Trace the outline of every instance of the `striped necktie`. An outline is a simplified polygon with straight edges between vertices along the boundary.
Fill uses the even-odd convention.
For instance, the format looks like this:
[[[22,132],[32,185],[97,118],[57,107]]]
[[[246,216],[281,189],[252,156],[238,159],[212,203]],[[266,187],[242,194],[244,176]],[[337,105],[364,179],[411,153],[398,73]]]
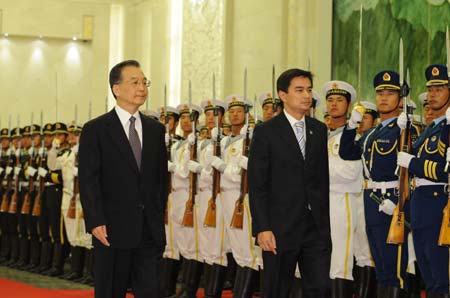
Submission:
[[[300,121],[296,121],[294,125],[296,130],[296,137],[303,157],[305,157],[305,146],[304,127],[304,122]]]
[[[140,169],[141,161],[141,154],[142,149],[141,144],[137,131],[135,127],[135,122],[136,118],[133,116],[131,116],[129,122],[130,120],[129,135],[129,141],[136,161],[139,169]]]

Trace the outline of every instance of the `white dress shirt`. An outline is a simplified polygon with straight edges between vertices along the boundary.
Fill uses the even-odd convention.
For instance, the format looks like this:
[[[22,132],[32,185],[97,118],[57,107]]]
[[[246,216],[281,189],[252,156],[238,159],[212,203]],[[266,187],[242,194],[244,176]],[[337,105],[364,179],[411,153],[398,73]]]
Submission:
[[[122,108],[116,104],[115,109],[127,137],[129,140],[129,135],[130,119],[132,115],[136,118],[135,123],[135,129],[136,129],[142,148],[143,141],[142,124],[140,114],[138,110],[134,115],[133,113],[133,115],[128,112]]]

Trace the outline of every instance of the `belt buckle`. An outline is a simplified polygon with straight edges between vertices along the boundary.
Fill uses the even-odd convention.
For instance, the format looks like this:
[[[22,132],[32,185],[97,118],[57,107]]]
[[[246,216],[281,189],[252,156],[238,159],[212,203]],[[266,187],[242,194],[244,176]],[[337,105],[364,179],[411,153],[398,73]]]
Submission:
[[[447,184],[443,185],[443,189],[444,193],[448,195],[449,193],[449,186],[450,185]]]

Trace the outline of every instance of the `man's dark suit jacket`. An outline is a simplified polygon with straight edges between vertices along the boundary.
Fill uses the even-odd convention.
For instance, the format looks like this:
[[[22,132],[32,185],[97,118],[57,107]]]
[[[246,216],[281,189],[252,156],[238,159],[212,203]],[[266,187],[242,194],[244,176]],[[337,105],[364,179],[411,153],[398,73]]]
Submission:
[[[142,237],[144,213],[146,216],[150,233],[158,248],[163,249],[165,245],[164,214],[167,186],[166,178],[167,168],[167,154],[164,141],[165,128],[160,123],[140,113],[143,137],[141,166],[139,170],[123,127],[114,108],[109,112],[85,124],[80,138],[79,159],[79,175],[80,195],[87,230],[90,231],[97,226],[106,225],[108,238],[112,248],[128,249],[136,247],[140,242]],[[103,245],[94,237],[93,238],[94,247]]]
[[[327,138],[327,130],[324,124],[315,119],[305,116],[306,128],[306,157],[303,159],[294,131],[283,112],[274,118],[255,127],[250,150],[248,166],[248,178],[250,205],[253,226],[252,231],[255,237],[261,232],[270,230],[274,233],[278,250],[297,249],[301,243],[302,233],[302,224],[309,202],[315,223],[325,242],[331,244],[329,210],[329,180]]]

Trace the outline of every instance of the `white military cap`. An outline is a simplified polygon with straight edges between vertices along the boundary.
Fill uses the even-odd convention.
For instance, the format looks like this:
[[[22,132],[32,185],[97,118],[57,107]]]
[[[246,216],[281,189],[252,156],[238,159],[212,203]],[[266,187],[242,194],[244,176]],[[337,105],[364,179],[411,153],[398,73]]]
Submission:
[[[189,113],[192,111],[190,110],[195,111],[199,113],[199,115],[202,114],[202,110],[201,107],[195,104],[189,104],[185,103],[177,106],[177,110],[179,115],[183,114],[184,113]]]
[[[423,93],[421,93],[418,97],[422,104],[424,106],[428,104],[427,94],[429,93],[425,92]]]
[[[223,109],[224,111],[226,108],[226,104],[222,101],[215,99],[204,99],[201,103],[201,107],[203,110],[205,112],[209,110],[213,110],[217,106]]]
[[[225,102],[229,110],[231,107],[238,106],[243,106],[243,107],[247,105],[252,108],[252,104],[246,100],[243,99],[243,97],[238,95],[233,94],[226,97]]]
[[[267,91],[262,93],[261,93],[258,98],[258,100],[261,106],[264,106],[265,104],[272,103],[273,105],[273,98],[272,91]]]
[[[174,115],[179,115],[179,114],[176,108],[169,106],[167,106],[167,115],[170,116],[176,114]],[[165,114],[164,111],[164,106],[163,106],[159,108],[158,108],[157,112],[162,116]]]
[[[360,101],[359,104],[360,104],[364,107],[367,112],[371,111],[376,112],[377,112],[377,108],[375,104],[371,102],[367,101]]]
[[[335,81],[330,81],[324,84],[323,87],[323,93],[325,97],[326,98],[331,95],[341,95],[347,98],[350,102],[354,102],[356,99],[356,91],[353,86],[346,82],[342,81],[338,81],[334,80]]]

